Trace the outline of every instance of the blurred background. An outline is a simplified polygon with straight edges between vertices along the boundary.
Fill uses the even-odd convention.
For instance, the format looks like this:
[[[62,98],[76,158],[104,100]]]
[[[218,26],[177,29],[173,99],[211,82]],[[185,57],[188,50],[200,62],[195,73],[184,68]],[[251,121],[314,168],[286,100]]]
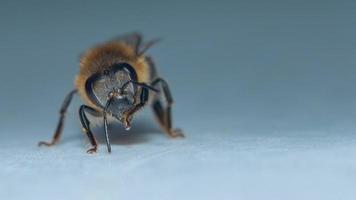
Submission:
[[[0,199],[79,199],[96,199],[100,197],[107,199],[129,198],[134,199],[262,199],[352,199],[356,194],[352,189],[355,184],[356,122],[356,36],[356,2],[350,0],[340,1],[284,1],[278,0],[224,1],[38,1],[1,1],[0,12],[0,89],[2,93],[0,103],[0,160]],[[87,48],[121,34],[133,31],[142,32],[146,39],[163,38],[162,42],[149,50],[148,54],[153,56],[161,74],[169,83],[175,99],[174,123],[185,130],[187,139],[174,141],[165,137],[156,126],[148,107],[134,122],[134,129],[127,134],[120,128],[112,134],[114,142],[112,155],[108,155],[103,145],[96,156],[87,155],[88,142],[81,132],[77,111],[82,102],[77,97],[69,109],[62,144],[50,149],[37,148],[36,143],[40,140],[50,139],[58,119],[58,111],[65,95],[73,88],[74,77],[78,71],[79,56]],[[103,144],[103,138],[98,133],[99,141]]]

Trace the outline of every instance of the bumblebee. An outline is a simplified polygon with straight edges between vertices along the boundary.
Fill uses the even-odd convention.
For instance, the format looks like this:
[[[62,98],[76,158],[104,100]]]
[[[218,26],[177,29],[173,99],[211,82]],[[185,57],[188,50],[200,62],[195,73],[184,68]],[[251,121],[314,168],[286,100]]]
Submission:
[[[144,107],[149,104],[152,108],[158,122],[163,130],[171,138],[184,137],[183,132],[179,129],[172,129],[171,107],[173,103],[173,99],[167,82],[159,76],[152,58],[145,55],[145,52],[159,40],[154,40],[144,43],[140,34],[136,33],[131,33],[116,38],[87,50],[80,58],[80,68],[75,80],[75,89],[70,92],[66,97],[60,110],[60,118],[52,140],[49,142],[39,142],[39,145],[52,146],[59,142],[62,132],[66,113],[72,99],[75,94],[79,94],[84,103],[79,109],[79,115],[83,130],[88,137],[92,146],[86,153],[96,153],[98,146],[97,142],[91,130],[88,114],[102,117],[108,153],[112,152],[111,151],[108,128],[108,117],[116,119],[128,130],[131,128],[131,122],[135,114]]]

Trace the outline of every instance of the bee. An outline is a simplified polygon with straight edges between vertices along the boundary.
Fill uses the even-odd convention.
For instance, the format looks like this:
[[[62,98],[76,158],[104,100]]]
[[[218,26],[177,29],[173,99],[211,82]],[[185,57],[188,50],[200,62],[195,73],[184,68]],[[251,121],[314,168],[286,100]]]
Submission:
[[[114,118],[124,126],[126,130],[130,130],[133,116],[140,110],[147,105],[151,106],[158,122],[160,126],[168,136],[173,138],[184,137],[183,132],[179,129],[172,129],[172,122],[171,111],[173,100],[168,84],[164,79],[158,76],[157,70],[152,58],[144,54],[152,45],[156,44],[159,40],[152,40],[144,43],[141,35],[137,33],[130,33],[113,39],[89,49],[80,57],[80,68],[75,80],[75,89],[69,92],[64,101],[60,110],[60,118],[51,142],[39,142],[39,145],[52,146],[59,142],[62,132],[66,113],[72,99],[75,94],[79,95],[85,104],[81,105],[79,109],[79,114],[80,120],[84,133],[87,135],[92,147],[86,153],[95,153],[98,148],[98,144],[91,130],[88,115],[90,115],[102,117],[108,153],[111,153],[111,148],[108,127],[108,117]]]

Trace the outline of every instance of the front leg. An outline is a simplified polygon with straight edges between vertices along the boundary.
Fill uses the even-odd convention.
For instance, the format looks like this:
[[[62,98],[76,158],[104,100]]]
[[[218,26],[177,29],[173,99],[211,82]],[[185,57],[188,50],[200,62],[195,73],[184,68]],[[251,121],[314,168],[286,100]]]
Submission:
[[[108,133],[108,124],[107,119],[108,109],[113,99],[113,95],[110,95],[109,100],[107,102],[103,112],[104,126],[105,136],[107,145],[108,153],[111,153],[111,146]]]
[[[131,124],[130,122],[134,113],[141,109],[143,107],[144,107],[148,100],[148,98],[149,92],[147,88],[143,87],[142,86],[140,97],[140,102],[137,104],[132,108],[127,111],[124,115],[123,122],[124,120],[125,129],[128,130],[131,128]]]
[[[87,149],[87,153],[92,154],[92,153],[96,153],[98,145],[94,136],[92,132],[91,133],[90,125],[89,121],[86,115],[86,111],[93,113],[96,113],[96,111],[92,108],[88,106],[84,105],[82,105],[79,110],[79,114],[81,123],[84,131],[88,137],[90,142],[92,146],[93,147],[88,150]]]

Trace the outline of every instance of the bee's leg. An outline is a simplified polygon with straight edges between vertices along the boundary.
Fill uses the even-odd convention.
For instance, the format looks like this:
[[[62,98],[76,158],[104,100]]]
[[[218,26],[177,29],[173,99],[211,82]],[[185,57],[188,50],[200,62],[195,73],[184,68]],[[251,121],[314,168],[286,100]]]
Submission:
[[[158,78],[153,81],[151,85],[154,86],[161,84],[163,92],[164,98],[166,99],[167,103],[166,107],[164,108],[163,108],[161,100],[158,99],[153,102],[153,110],[157,118],[159,123],[164,130],[169,136],[173,138],[180,137],[184,137],[184,136],[183,132],[179,129],[173,129],[172,126],[171,108],[173,103],[173,99],[171,94],[167,83],[164,79],[160,78]]]
[[[141,91],[140,98],[140,102],[137,104],[125,114],[125,126],[126,130],[129,130],[131,127],[130,120],[132,115],[140,109],[147,103],[148,99],[149,93],[148,89],[143,87]]]
[[[38,143],[39,146],[44,145],[46,146],[50,146],[54,145],[59,142],[59,140],[61,136],[64,124],[65,116],[68,108],[74,95],[77,91],[78,90],[72,90],[66,97],[61,107],[60,112],[60,117],[56,130],[54,134],[51,142],[48,142],[42,141]]]
[[[88,106],[84,105],[82,105],[79,110],[79,114],[81,123],[83,127],[83,129],[87,135],[91,144],[93,147],[88,150],[87,149],[87,153],[96,153],[97,149],[97,145],[98,146],[95,138],[91,131],[90,126],[89,120],[88,119],[86,115],[86,111],[88,111],[93,113],[97,112],[94,109]]]
[[[111,148],[108,132],[107,117],[107,111],[112,101],[112,98],[110,98],[107,102],[103,112],[104,126],[105,135],[107,146],[108,152],[111,153]]]

